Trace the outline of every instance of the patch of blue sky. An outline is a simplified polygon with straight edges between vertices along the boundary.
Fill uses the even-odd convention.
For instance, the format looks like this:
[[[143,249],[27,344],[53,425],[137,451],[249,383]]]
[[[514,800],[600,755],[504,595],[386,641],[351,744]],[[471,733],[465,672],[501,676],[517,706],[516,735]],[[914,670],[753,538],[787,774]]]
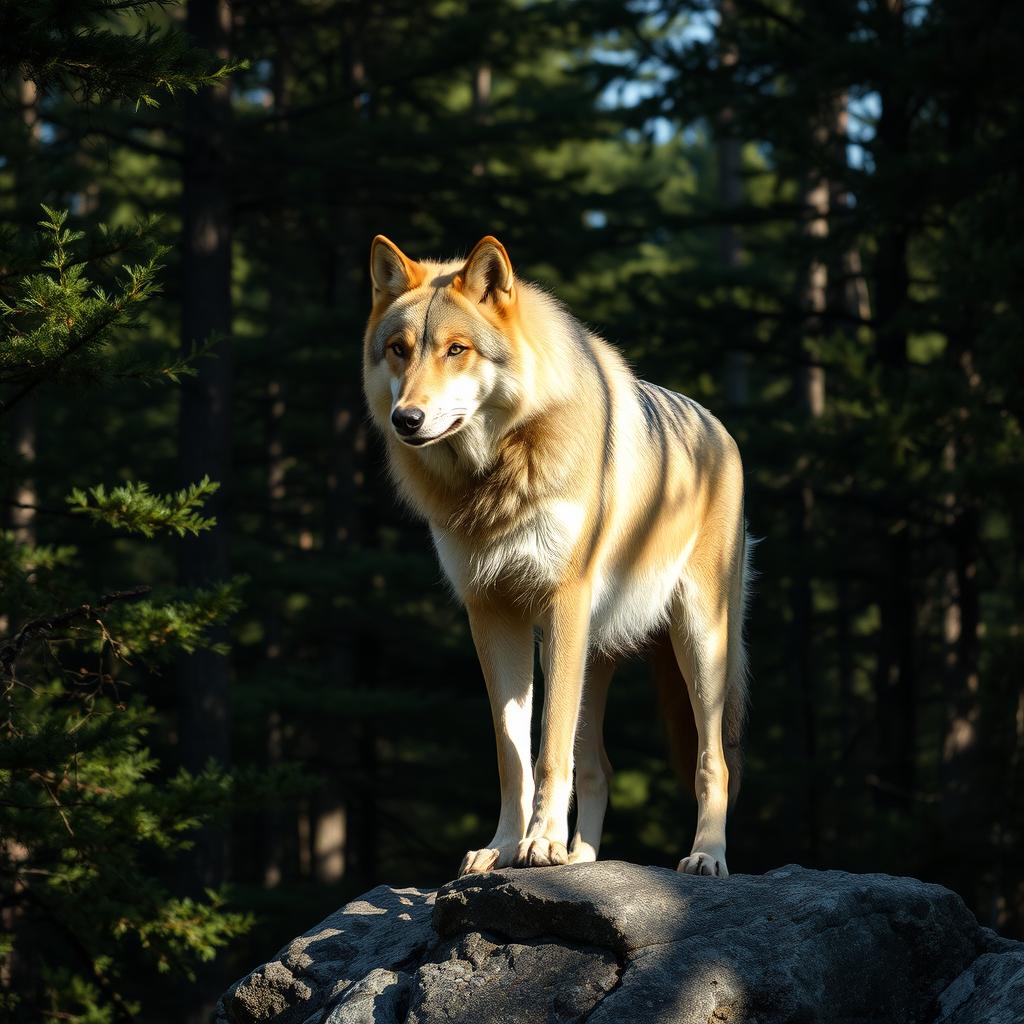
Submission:
[[[611,81],[597,101],[603,109],[629,109],[658,95],[673,76],[674,71],[655,58],[641,59],[637,51],[617,46],[618,39],[609,39],[607,47],[597,50],[595,56],[607,65],[622,67],[623,74]],[[648,18],[652,33],[660,37],[663,44],[678,52],[693,44],[706,44],[713,40],[719,17],[715,10],[688,12],[685,18],[665,14],[657,0],[634,0],[628,7]],[[665,143],[682,132],[685,138],[695,132],[693,126],[680,126],[677,121],[667,116],[655,114],[646,121],[645,130],[656,143]]]
[[[847,147],[847,159],[850,166],[859,170],[871,171],[872,161],[869,144],[874,138],[878,121],[881,114],[881,98],[875,90],[858,95],[852,95],[849,99],[847,105],[848,116],[847,129],[848,142]]]
[[[270,60],[262,59],[254,62],[252,66],[253,77],[256,83],[242,90],[239,95],[244,102],[252,106],[268,109],[273,106],[273,93],[269,84],[271,80],[274,66]]]
[[[653,58],[642,60],[635,50],[617,46],[618,39],[608,39],[608,45],[596,51],[596,56],[607,65],[622,67],[622,74],[610,82],[599,99],[599,104],[606,109],[628,109],[657,96],[674,72]],[[668,25],[657,0],[637,0],[629,6],[634,10],[649,16],[652,32],[662,34],[670,49],[679,52],[692,45],[704,45],[713,41],[720,18],[715,9],[689,12],[685,19],[676,19],[676,24]],[[848,103],[848,136],[847,157],[851,167],[871,171],[870,143],[874,137],[881,110],[881,99],[876,91],[851,94]],[[663,143],[680,134],[685,142],[695,142],[700,133],[700,124],[680,125],[675,119],[655,113],[645,124],[646,132],[658,143]],[[906,3],[905,14],[909,26],[919,25],[926,16],[931,0]],[[770,154],[770,146],[764,143],[759,148]]]

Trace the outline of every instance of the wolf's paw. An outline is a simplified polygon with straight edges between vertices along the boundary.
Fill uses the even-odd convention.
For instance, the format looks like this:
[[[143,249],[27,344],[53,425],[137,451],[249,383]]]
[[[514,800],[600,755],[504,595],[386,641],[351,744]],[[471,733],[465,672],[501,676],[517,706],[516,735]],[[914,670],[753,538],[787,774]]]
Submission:
[[[677,866],[677,871],[682,873],[726,878],[729,874],[725,861],[724,852],[714,855],[698,851],[682,859]]]
[[[487,872],[509,866],[513,863],[517,852],[518,842],[468,851],[463,859],[458,872],[458,877],[470,874]]]
[[[595,862],[597,859],[597,852],[593,846],[576,836],[572,842],[568,850],[568,863],[584,863]]]
[[[562,865],[568,863],[568,853],[564,843],[544,837],[529,837],[519,842],[517,851],[513,864],[517,867],[529,867]]]

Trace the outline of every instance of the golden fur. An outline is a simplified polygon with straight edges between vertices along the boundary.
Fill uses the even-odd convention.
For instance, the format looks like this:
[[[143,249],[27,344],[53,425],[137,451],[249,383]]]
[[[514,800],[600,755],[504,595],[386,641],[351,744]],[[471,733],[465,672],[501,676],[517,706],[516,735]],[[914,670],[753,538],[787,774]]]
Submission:
[[[364,386],[372,418],[386,439],[390,469],[400,495],[428,523],[445,573],[466,608],[491,701],[503,798],[497,831],[488,845],[465,855],[460,874],[511,864],[554,864],[597,858],[611,769],[601,739],[604,703],[617,655],[634,648],[651,651],[676,758],[693,772],[699,819],[693,848],[679,870],[725,876],[725,817],[739,780],[738,748],[746,704],[746,672],[743,640],[748,546],[743,519],[743,471],[735,443],[716,418],[691,400],[636,379],[617,350],[585,328],[546,292],[517,278],[502,243],[487,235],[464,262],[415,262],[380,235],[371,248],[373,303],[364,342]],[[540,749],[534,766],[530,738],[534,632],[541,629],[545,693]],[[570,842],[566,820],[575,780],[577,828]]]

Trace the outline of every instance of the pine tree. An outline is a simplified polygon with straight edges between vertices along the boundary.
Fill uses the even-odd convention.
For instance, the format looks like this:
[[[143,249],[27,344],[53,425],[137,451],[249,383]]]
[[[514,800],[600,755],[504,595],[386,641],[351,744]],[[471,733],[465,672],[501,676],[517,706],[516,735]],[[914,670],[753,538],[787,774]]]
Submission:
[[[196,829],[239,799],[240,783],[211,766],[191,773],[163,768],[153,748],[155,717],[146,692],[175,653],[209,647],[211,629],[238,608],[237,586],[229,582],[193,592],[148,586],[145,554],[161,536],[201,535],[215,524],[202,507],[218,486],[204,477],[176,493],[160,494],[142,481],[122,480],[70,489],[64,509],[41,507],[32,536],[11,530],[0,539],[0,679],[4,701],[0,758],[0,860],[4,922],[0,998],[10,1019],[129,1020],[158,996],[152,982],[160,975],[191,978],[198,964],[250,926],[249,917],[226,906],[223,892],[208,890],[194,898],[174,895],[168,882],[175,857],[190,849]],[[91,395],[86,431],[101,432],[108,395],[130,387],[164,388],[194,374],[203,346],[181,358],[149,353],[135,341],[146,325],[142,311],[158,291],[163,248],[154,223],[85,234],[70,228],[67,213],[44,206],[35,247],[22,233],[10,232],[0,287],[0,429],[35,397],[73,392]],[[219,80],[230,69],[185,43],[179,34],[148,28],[128,33],[116,21],[125,4],[97,3],[69,9],[66,5],[5,5],[2,55],[5,72],[83,103],[125,98],[152,104],[157,94]],[[74,536],[79,522],[113,551],[117,533],[138,538],[122,550],[139,550],[135,582],[96,581],[77,544],[48,538]]]

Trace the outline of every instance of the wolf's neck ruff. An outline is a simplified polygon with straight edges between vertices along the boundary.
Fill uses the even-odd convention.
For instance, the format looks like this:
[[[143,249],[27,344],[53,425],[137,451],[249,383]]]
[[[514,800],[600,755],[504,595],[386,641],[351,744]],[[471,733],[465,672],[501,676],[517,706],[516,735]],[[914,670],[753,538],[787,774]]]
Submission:
[[[610,446],[612,419],[608,388],[592,351],[580,362],[580,352],[591,345],[574,321],[563,336],[542,341],[548,359],[561,365],[567,378],[576,380],[576,392],[548,394],[544,402],[523,393],[522,385],[507,390],[518,395],[514,405],[504,401],[483,407],[475,424],[427,451],[411,453],[418,461],[409,482],[428,488],[428,499],[442,495],[445,499],[444,518],[437,519],[431,507],[426,516],[436,528],[449,529],[480,539],[511,532],[533,513],[539,503],[563,497],[572,484],[573,478],[588,461],[592,430],[602,439],[601,450]],[[584,377],[599,380],[599,407],[588,408],[588,389],[579,387]],[[391,456],[407,462],[407,454],[398,444],[390,443]],[[523,373],[520,359],[510,358],[508,372]],[[422,496],[409,494],[415,506]],[[523,376],[535,375],[536,366]],[[569,319],[563,312],[560,321]]]

